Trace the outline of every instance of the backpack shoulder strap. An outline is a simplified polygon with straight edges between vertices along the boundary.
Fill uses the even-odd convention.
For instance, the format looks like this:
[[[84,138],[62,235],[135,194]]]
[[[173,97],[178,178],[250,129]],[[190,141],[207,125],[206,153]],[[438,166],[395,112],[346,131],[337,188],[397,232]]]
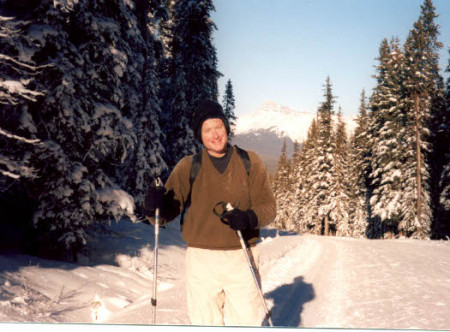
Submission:
[[[193,155],[189,181],[190,181],[190,187],[188,196],[183,210],[180,217],[180,230],[182,230],[185,214],[188,207],[190,206],[191,202],[191,198],[192,186],[199,171],[201,167],[202,157],[202,150],[198,153]]]
[[[191,189],[193,184],[193,183],[201,167],[202,157],[202,152],[200,152],[198,153],[193,155],[193,157],[190,175],[190,183]]]
[[[243,162],[248,176],[250,175],[251,162],[250,161],[249,155],[247,151],[235,145],[237,151],[240,157]]]

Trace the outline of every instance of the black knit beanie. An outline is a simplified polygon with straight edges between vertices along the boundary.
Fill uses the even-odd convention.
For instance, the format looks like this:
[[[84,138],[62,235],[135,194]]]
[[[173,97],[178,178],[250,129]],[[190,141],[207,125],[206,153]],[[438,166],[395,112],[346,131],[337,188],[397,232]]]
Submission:
[[[218,103],[212,100],[205,100],[200,102],[194,110],[192,117],[191,123],[191,127],[194,131],[195,137],[199,142],[202,142],[201,135],[201,130],[203,122],[210,119],[218,118],[222,120],[225,126],[228,136],[230,133],[230,128],[229,123],[227,119],[224,114],[222,106]]]

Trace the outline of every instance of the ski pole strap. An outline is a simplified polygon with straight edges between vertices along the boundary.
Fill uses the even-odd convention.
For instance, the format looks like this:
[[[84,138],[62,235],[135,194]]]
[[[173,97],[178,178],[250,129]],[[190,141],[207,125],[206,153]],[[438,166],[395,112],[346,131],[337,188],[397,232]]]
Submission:
[[[155,298],[151,298],[151,302],[152,306],[155,306],[156,308],[157,303],[157,299]]]
[[[156,177],[153,182],[153,186],[158,187],[162,187],[163,185],[162,180],[158,177]]]
[[[225,219],[224,220],[224,215],[227,210],[227,204],[226,202],[220,201],[214,206],[213,211],[213,212],[224,224],[229,225],[229,221]],[[217,208],[220,207],[222,212],[217,211]]]

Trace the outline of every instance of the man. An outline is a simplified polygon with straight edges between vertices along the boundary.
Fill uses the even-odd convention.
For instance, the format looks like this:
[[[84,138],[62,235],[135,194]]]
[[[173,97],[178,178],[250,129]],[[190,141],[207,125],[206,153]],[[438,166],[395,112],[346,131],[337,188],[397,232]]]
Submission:
[[[175,167],[162,190],[151,186],[145,200],[146,216],[154,224],[155,208],[160,207],[160,221],[162,225],[172,220],[183,211],[190,198],[190,204],[182,229],[183,238],[188,246],[186,253],[187,296],[189,317],[193,325],[214,325],[261,326],[265,315],[259,294],[235,230],[240,230],[250,246],[254,262],[258,264],[259,255],[255,245],[259,235],[259,228],[268,225],[275,219],[276,205],[264,164],[254,152],[248,152],[251,167],[248,175],[236,148],[228,144],[229,124],[220,105],[213,101],[207,100],[200,103],[194,111],[192,125],[196,138],[203,143],[201,167],[191,187],[190,182],[190,173],[193,160],[193,156],[184,157]],[[218,202],[229,202],[234,209],[224,212],[223,218],[227,223],[223,222],[213,211]]]

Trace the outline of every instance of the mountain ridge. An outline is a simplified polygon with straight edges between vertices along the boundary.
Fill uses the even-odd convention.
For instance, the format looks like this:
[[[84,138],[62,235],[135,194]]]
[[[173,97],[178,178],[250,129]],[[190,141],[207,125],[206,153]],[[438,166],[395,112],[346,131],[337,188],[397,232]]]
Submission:
[[[297,141],[300,145],[306,139],[309,128],[313,120],[316,116],[316,113],[304,111],[300,112],[272,101],[265,101],[255,110],[238,118],[236,123],[235,132],[231,142],[245,149],[257,152],[267,167],[269,173],[274,174],[276,171],[284,140],[286,142],[288,157],[292,157],[294,141]],[[356,125],[354,117],[344,116],[343,118],[347,126],[347,133],[353,132]]]

